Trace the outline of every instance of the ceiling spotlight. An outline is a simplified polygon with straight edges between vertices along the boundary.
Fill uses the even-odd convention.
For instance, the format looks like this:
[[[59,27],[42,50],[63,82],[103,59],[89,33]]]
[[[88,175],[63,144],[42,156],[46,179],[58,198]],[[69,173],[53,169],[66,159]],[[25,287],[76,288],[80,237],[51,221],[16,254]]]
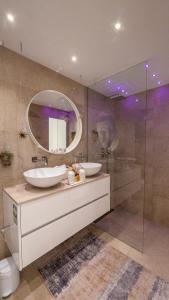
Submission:
[[[8,21],[12,23],[13,21],[14,23],[14,16],[11,14],[9,13],[5,16],[7,16]]]
[[[116,30],[120,30],[121,28],[121,23],[117,22],[114,26]]]
[[[154,77],[156,77],[156,74],[154,73],[151,75]]]
[[[76,56],[72,56],[72,58],[71,58],[73,62],[76,62],[77,61],[77,57]]]

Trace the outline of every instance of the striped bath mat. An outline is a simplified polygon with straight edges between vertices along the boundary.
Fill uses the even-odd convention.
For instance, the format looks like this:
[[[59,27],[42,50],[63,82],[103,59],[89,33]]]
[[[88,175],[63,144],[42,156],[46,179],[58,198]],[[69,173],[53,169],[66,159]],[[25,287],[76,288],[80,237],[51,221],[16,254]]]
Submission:
[[[38,261],[38,268],[40,273],[45,281],[50,292],[54,299],[61,300],[128,300],[169,300],[169,283],[154,275],[139,264],[129,258],[112,247],[111,239],[105,239],[104,234],[99,234],[97,230],[89,227],[89,228],[82,231],[58,247],[48,255]]]

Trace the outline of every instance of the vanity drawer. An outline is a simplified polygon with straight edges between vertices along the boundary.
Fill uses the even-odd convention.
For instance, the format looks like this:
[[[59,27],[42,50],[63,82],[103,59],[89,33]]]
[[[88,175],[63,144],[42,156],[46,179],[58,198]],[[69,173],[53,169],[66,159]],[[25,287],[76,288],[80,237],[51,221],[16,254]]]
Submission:
[[[79,231],[110,210],[110,196],[108,195],[87,205],[86,206],[75,211],[37,230],[27,235],[22,238],[22,256],[23,268],[29,264],[55,247]]]
[[[22,236],[42,226],[46,225],[50,222],[55,220],[60,217],[65,215],[82,206],[94,200],[104,196],[110,193],[110,178],[106,177],[95,181],[77,186],[55,194],[22,204],[21,207],[21,232]]]

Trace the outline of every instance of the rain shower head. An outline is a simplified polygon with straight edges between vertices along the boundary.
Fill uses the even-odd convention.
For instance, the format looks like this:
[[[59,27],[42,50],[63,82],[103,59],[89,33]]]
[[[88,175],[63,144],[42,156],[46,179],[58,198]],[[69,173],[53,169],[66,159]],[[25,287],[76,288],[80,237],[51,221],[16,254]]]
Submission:
[[[119,100],[125,100],[123,99],[127,98],[119,93],[115,93],[113,94],[108,98],[112,100],[112,99]]]

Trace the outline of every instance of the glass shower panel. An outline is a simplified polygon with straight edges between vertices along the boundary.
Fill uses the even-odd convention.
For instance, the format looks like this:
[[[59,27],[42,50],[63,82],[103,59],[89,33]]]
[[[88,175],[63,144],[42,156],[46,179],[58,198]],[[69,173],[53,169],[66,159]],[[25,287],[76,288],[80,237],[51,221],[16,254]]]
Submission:
[[[111,76],[92,85],[88,90],[88,159],[91,161],[99,161],[103,163],[103,171],[110,173],[111,183],[111,211],[96,223],[98,227],[124,242],[141,251],[143,248],[143,220],[144,198],[144,184],[145,162],[145,130],[146,92],[146,76],[145,65],[142,63],[127,70]]]
[[[146,153],[145,176],[145,198],[144,221],[144,226],[145,230],[144,235],[144,252],[147,256],[151,256],[151,260],[155,263],[157,270],[160,275],[163,269],[168,273],[168,269],[166,267],[168,263],[169,255],[169,175],[169,83],[169,59],[162,58],[155,61],[151,61],[147,70],[147,100],[146,123]],[[152,73],[153,69],[160,70],[160,73]]]

